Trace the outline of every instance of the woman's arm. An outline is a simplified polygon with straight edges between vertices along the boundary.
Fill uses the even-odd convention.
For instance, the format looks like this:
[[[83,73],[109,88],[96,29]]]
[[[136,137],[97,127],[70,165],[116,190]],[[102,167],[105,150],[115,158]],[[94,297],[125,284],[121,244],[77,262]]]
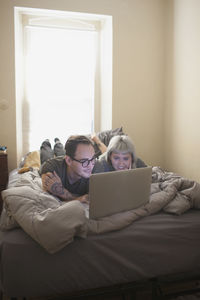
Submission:
[[[107,151],[107,146],[102,142],[101,141],[98,136],[94,133],[91,135],[91,139],[96,143],[98,147],[102,154],[103,153]]]

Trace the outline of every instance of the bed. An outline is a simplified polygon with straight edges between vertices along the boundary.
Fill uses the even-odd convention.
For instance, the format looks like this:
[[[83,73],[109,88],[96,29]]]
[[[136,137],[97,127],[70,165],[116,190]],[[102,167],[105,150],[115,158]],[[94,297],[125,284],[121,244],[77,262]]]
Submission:
[[[0,277],[1,295],[13,298],[64,299],[70,299],[77,297],[96,299],[97,295],[107,295],[106,299],[114,293],[125,295],[127,293],[134,299],[140,299],[141,293],[149,293],[152,299],[165,299],[171,295],[183,293],[193,293],[199,291],[200,269],[200,184],[189,180],[171,172],[167,172],[158,167],[153,167],[150,202],[142,207],[131,211],[121,213],[98,220],[89,220],[86,216],[86,207],[76,200],[64,204],[54,197],[47,194],[41,188],[41,180],[37,170],[31,170],[20,175],[17,169],[12,171],[9,176],[8,188],[2,193],[4,205],[0,221]]]
[[[98,235],[91,236],[86,239],[75,238],[74,242],[53,255],[48,253],[28,235],[21,229],[16,229],[6,232],[1,232],[1,286],[4,294],[11,297],[51,297],[67,299],[67,295],[82,295],[94,293],[100,294],[104,292],[110,293],[108,287],[114,287],[120,291],[126,286],[129,290],[136,288],[143,289],[149,287],[153,290],[164,283],[194,279],[197,283],[200,275],[200,243],[199,239],[200,219],[199,210],[191,210],[179,217],[169,214],[161,213],[141,219],[126,228],[119,231]]]

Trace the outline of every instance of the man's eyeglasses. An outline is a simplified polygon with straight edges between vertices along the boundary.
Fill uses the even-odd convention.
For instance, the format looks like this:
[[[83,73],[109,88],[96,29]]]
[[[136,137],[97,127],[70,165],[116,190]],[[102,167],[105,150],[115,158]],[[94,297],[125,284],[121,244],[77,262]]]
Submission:
[[[90,159],[84,159],[78,160],[74,158],[71,157],[71,159],[75,161],[80,163],[80,165],[81,163],[83,168],[84,168],[88,167],[90,163],[93,165],[95,164],[96,160],[96,156],[93,156],[93,158],[89,160]]]

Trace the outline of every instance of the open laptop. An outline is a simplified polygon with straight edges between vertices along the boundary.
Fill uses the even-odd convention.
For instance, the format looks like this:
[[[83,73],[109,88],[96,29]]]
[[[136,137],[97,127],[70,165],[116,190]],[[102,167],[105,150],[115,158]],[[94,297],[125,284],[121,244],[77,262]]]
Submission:
[[[144,168],[138,168],[129,170],[117,171],[101,173],[92,174],[90,178],[89,191],[90,202],[89,209],[89,219],[96,219],[107,216],[117,213],[137,208],[145,204],[149,201],[150,193],[150,188],[152,177],[152,167],[146,167]]]

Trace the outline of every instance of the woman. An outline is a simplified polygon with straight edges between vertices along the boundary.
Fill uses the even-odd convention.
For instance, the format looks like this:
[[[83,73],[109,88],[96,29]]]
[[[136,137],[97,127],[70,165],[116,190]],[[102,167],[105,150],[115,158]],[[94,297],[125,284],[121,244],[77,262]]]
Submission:
[[[134,145],[132,141],[128,136],[124,135],[118,135],[113,137],[112,137],[107,148],[108,149],[104,148],[105,152],[101,155],[95,164],[93,171],[93,173],[105,172],[114,171],[124,170],[136,168],[145,167],[147,166],[141,159],[137,158],[135,149]],[[99,141],[98,141],[93,138],[93,139],[97,144],[98,146]]]

